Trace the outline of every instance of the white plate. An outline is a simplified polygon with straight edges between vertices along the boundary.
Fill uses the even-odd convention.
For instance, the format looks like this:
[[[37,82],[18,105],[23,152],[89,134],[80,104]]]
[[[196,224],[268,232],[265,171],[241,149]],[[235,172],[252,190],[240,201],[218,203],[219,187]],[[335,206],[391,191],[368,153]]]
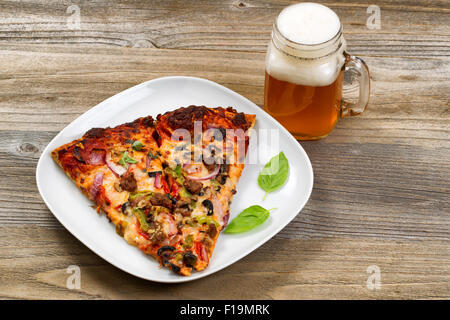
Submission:
[[[183,282],[201,278],[218,271],[239,260],[269,240],[290,222],[301,210],[309,198],[313,185],[313,171],[308,156],[300,145],[287,130],[255,104],[233,91],[208,80],[198,78],[181,76],[155,79],[130,88],[102,102],[79,117],[66,127],[50,142],[41,155],[36,172],[37,185],[43,199],[56,218],[76,237],[94,252],[115,266],[138,277],[154,281],[170,283]],[[133,120],[139,117],[161,113],[192,104],[211,107],[222,106],[232,106],[240,112],[256,114],[255,133],[260,129],[279,129],[279,144],[263,149],[267,144],[260,139],[250,141],[248,157],[258,151],[263,150],[260,164],[247,164],[240,179],[231,207],[231,220],[244,209],[251,205],[258,204],[266,208],[278,208],[271,212],[270,218],[262,225],[248,232],[234,235],[221,234],[207,270],[195,272],[189,277],[178,276],[165,268],[160,268],[156,261],[129,244],[116,234],[114,227],[103,215],[99,216],[92,207],[92,203],[77,189],[75,185],[53,161],[50,154],[53,149],[80,137],[90,128],[113,126]],[[257,177],[264,163],[280,151],[283,151],[289,161],[290,171],[288,180],[282,188],[272,193],[263,202],[264,191],[257,185]]]

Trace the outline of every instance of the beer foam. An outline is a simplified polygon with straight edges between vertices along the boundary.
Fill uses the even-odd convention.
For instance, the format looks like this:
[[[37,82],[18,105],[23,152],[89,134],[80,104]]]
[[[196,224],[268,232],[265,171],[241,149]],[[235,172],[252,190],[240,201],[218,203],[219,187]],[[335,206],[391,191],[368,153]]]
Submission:
[[[305,2],[286,7],[279,15],[277,19],[277,25],[279,30],[283,36],[292,41],[297,43],[310,45],[323,43],[331,39],[339,32],[341,25],[339,18],[334,11],[323,5],[315,3]]]
[[[310,86],[326,86],[331,84],[335,81],[339,74],[345,61],[344,52],[346,44],[342,35],[341,40],[335,44],[325,47],[319,45],[331,39],[339,32],[341,25],[338,16],[330,9],[322,5],[313,3],[301,3],[287,7],[282,11],[277,19],[277,27],[283,37],[300,44],[298,49],[294,49],[287,47],[281,43],[275,46],[274,40],[270,42],[267,52],[266,61],[266,71],[272,76],[280,80],[287,81],[292,83]],[[318,45],[321,50],[315,50],[314,44]]]

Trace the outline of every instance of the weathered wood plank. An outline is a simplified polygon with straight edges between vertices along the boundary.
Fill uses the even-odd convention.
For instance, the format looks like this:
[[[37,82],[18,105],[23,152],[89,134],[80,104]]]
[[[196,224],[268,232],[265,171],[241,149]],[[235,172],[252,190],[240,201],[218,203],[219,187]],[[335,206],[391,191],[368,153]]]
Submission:
[[[71,13],[66,13],[67,7],[72,4],[55,0],[43,2],[34,1],[10,1],[0,4],[0,43],[38,43],[53,44],[57,43],[73,46],[104,47],[106,46],[225,50],[265,51],[274,19],[282,8],[297,1],[239,1],[235,0],[219,1],[143,1],[79,2],[81,23],[79,30],[70,30],[66,22]],[[342,21],[350,49],[357,54],[392,56],[450,56],[448,23],[450,10],[446,1],[376,1],[381,10],[382,24],[380,30],[371,30],[366,27],[368,5],[355,0],[338,2],[320,1],[336,11]]]
[[[14,227],[0,230],[4,235],[0,240],[0,298],[51,298],[74,299],[84,298],[161,299],[298,299],[393,298],[449,298],[450,284],[448,275],[449,255],[449,243],[436,241],[407,242],[367,239],[326,238],[305,240],[274,239],[239,262],[209,277],[192,282],[175,285],[166,285],[141,280],[119,270],[93,254],[66,231],[35,227]],[[81,269],[81,290],[70,290],[66,288],[67,275],[66,270],[69,265],[78,265]],[[377,265],[381,272],[381,289],[371,291],[365,286],[368,277],[367,266]],[[221,287],[212,294],[212,288]],[[248,291],[241,288],[253,288]]]

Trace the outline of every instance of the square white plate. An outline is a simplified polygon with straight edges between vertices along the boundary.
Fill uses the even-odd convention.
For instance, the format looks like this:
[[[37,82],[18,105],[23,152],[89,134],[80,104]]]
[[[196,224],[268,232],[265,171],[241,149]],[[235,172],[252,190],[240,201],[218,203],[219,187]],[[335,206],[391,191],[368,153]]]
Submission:
[[[199,78],[178,76],[155,79],[132,87],[102,102],[79,117],[62,130],[49,144],[43,152],[38,163],[36,175],[38,189],[47,206],[58,220],[76,237],[94,252],[115,266],[138,277],[154,281],[170,283],[183,282],[201,278],[220,270],[239,260],[269,240],[290,222],[301,210],[309,198],[313,187],[313,173],[310,161],[304,150],[291,134],[274,119],[251,101],[231,90],[211,81]],[[251,138],[247,157],[258,155],[259,164],[247,164],[240,179],[231,207],[230,221],[244,209],[256,203],[268,209],[275,208],[265,223],[246,233],[232,235],[221,234],[209,265],[207,269],[201,272],[193,272],[190,277],[179,276],[164,268],[159,268],[159,264],[151,257],[147,256],[117,235],[113,225],[109,223],[104,215],[100,215],[91,207],[92,203],[77,189],[75,185],[53,161],[50,154],[53,149],[80,137],[88,130],[94,127],[114,126],[131,121],[139,117],[161,113],[190,105],[204,105],[210,107],[233,106],[237,111],[256,115],[255,133],[258,139]],[[266,162],[281,151],[285,153],[290,165],[289,178],[283,187],[267,196],[266,201],[261,201],[265,193],[257,184],[258,174]],[[279,134],[279,141],[273,140],[265,141],[259,133],[265,130],[275,129]]]

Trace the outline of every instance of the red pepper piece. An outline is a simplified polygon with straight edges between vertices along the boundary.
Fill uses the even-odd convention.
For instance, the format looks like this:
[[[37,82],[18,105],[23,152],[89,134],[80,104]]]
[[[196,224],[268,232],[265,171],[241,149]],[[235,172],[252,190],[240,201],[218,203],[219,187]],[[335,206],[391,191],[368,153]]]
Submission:
[[[166,194],[169,194],[170,192],[171,191],[169,186],[165,177],[161,177],[162,182],[163,186],[163,189]]]
[[[173,182],[172,185],[171,191],[171,195],[175,198],[177,198],[179,193],[180,188],[178,184],[175,182]]]

